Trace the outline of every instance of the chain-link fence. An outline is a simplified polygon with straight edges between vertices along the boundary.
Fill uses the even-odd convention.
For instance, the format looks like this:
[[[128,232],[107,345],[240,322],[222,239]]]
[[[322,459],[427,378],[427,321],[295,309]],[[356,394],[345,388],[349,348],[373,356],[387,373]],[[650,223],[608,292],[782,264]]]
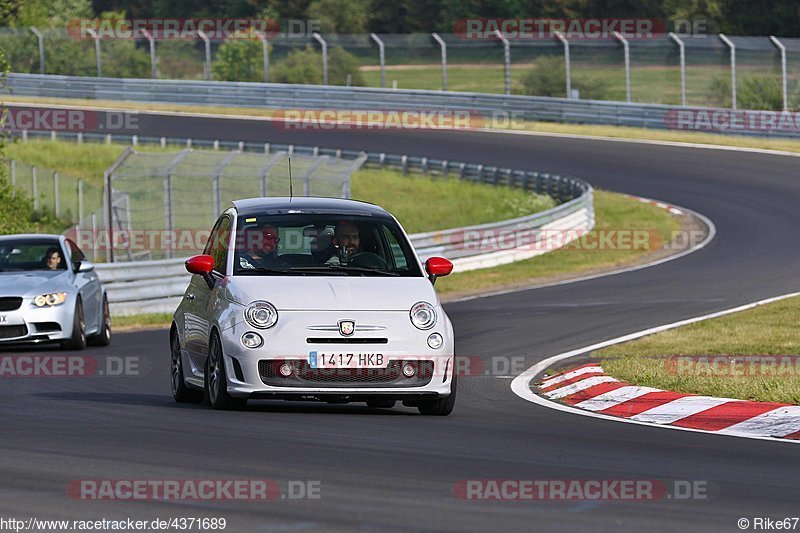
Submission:
[[[469,39],[459,34],[361,34],[225,40],[141,38],[137,39],[77,38],[65,29],[16,29],[0,28],[0,45],[7,51],[13,72],[93,76],[176,79],[218,79],[232,81],[270,81],[284,83],[321,83],[377,87],[519,94],[666,104],[767,109],[800,108],[800,39],[738,36],[653,34],[650,38],[626,40],[622,38],[580,39]]]
[[[141,152],[129,149],[126,156],[107,174],[111,189],[110,218],[114,236],[110,249],[115,261],[170,258],[176,253],[188,255],[202,251],[213,221],[233,200],[252,197],[289,196],[291,189],[295,196],[350,197],[350,177],[363,163],[365,159],[345,160],[327,156],[291,155],[285,152],[266,154],[238,151],[212,151],[185,149],[180,151]]]

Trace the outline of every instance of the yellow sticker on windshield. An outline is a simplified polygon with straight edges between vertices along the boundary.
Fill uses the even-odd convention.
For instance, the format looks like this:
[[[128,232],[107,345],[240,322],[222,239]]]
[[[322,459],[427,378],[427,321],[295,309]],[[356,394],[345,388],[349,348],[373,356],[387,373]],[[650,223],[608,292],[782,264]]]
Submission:
[[[256,222],[256,218],[248,218],[244,221],[247,223],[252,222]]]

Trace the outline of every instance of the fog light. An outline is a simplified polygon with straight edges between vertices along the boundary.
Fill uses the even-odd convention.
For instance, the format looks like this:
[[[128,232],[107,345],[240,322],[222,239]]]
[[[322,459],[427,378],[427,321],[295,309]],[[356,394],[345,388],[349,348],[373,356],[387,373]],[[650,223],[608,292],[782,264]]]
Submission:
[[[416,366],[412,363],[405,363],[402,368],[402,371],[405,377],[409,378],[413,377],[416,373]]]
[[[242,337],[241,341],[244,346],[252,349],[260,347],[263,343],[263,338],[258,334],[254,332],[246,332]]]
[[[293,369],[292,365],[288,363],[283,363],[279,368],[279,372],[282,377],[288,377],[292,375]]]
[[[439,349],[443,344],[443,340],[442,336],[438,333],[433,333],[428,337],[427,342],[430,348],[435,349]]]

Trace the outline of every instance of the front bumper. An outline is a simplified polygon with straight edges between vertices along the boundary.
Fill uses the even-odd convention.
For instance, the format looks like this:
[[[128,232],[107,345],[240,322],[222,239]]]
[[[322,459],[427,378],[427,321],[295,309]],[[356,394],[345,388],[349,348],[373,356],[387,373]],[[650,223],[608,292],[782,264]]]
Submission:
[[[356,320],[356,333],[346,340],[336,332],[313,330],[308,325],[321,324],[335,324],[341,313],[317,312],[283,313],[275,330],[258,331],[241,321],[222,333],[229,393],[233,397],[302,399],[316,399],[326,401],[363,401],[374,398],[410,401],[432,399],[449,395],[455,366],[452,329],[445,316],[432,330],[421,331],[415,328],[404,313],[349,313],[347,317]],[[324,370],[314,369],[310,363],[310,353],[381,354],[389,361],[385,368],[337,369]],[[264,339],[264,344],[258,349],[245,348],[241,342],[242,334],[256,330]],[[441,334],[445,342],[438,350],[427,346],[427,337],[434,332]],[[278,370],[284,362],[293,368],[290,376],[281,376]],[[413,376],[407,376],[401,371],[406,363],[411,363],[415,369]],[[359,331],[358,324],[369,324],[383,329]]]
[[[72,334],[75,297],[68,294],[65,302],[57,306],[40,308],[33,305],[32,298],[24,298],[19,308],[15,310],[5,311],[0,311],[0,345],[11,344],[56,342],[70,339]]]

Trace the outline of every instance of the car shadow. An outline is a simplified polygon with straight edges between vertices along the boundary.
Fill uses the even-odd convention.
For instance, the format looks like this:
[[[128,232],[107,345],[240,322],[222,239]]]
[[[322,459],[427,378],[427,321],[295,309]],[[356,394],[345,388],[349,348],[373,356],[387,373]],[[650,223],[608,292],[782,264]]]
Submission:
[[[394,408],[371,408],[362,403],[344,404],[329,404],[318,402],[293,402],[262,400],[251,400],[242,412],[294,414],[353,414],[377,416],[403,416],[416,415],[418,411],[403,407],[400,403]],[[131,406],[160,407],[170,409],[210,409],[199,403],[177,403],[168,395],[82,392],[78,393],[58,392],[49,392],[45,393],[34,393],[33,396],[49,400],[62,401],[90,402]]]

